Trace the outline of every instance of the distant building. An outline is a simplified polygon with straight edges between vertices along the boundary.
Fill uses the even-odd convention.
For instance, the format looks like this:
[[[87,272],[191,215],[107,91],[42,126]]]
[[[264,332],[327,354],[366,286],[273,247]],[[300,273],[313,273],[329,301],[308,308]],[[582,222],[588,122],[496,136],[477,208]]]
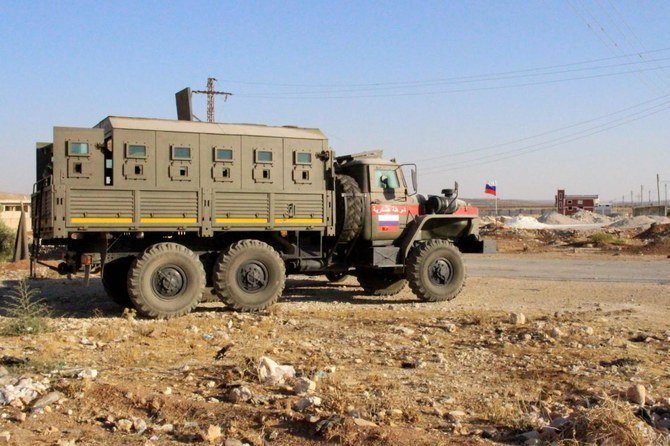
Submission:
[[[18,227],[21,214],[21,208],[23,204],[23,209],[26,213],[26,221],[28,224],[28,231],[31,232],[30,221],[30,196],[21,194],[5,193],[0,192],[0,221],[12,229],[17,229]]]
[[[596,206],[594,212],[598,214],[605,215],[611,215],[614,213],[612,204],[610,203],[606,203],[608,204],[600,204]]]
[[[556,211],[561,214],[566,215],[572,215],[581,210],[585,210],[594,212],[599,203],[599,195],[566,195],[565,190],[559,189],[555,197]]]

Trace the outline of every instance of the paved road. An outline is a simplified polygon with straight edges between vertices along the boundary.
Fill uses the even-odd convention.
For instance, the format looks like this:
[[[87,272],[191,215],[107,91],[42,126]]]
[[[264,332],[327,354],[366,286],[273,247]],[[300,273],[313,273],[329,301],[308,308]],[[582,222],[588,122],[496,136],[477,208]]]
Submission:
[[[482,255],[470,254],[465,256],[465,261],[469,276],[476,277],[521,278],[547,280],[560,280],[602,282],[628,282],[670,284],[670,259],[652,260],[624,259],[581,259],[569,258],[565,259],[549,258],[534,256],[526,258],[515,255],[496,254],[492,255]]]

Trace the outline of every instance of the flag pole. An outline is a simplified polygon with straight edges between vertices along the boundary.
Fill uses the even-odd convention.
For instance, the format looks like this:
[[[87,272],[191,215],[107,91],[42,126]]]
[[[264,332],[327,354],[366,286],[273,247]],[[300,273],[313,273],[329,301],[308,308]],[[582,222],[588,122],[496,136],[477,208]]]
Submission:
[[[498,200],[497,191],[497,187],[496,187],[495,204],[495,212],[497,218],[498,216]]]

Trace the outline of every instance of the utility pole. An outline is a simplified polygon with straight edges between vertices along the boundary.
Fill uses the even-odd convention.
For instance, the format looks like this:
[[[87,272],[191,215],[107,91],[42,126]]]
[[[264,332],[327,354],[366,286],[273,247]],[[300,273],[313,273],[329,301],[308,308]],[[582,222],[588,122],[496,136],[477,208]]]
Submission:
[[[651,195],[651,190],[648,190],[648,200],[650,205],[652,204]]]
[[[631,190],[630,193],[630,203],[632,207],[633,204],[633,190]]]
[[[643,202],[643,191],[644,189],[642,184],[640,187],[640,204],[644,203]]]
[[[660,177],[658,173],[657,172],[656,178],[657,176],[657,203],[660,207],[661,203],[660,186]]]
[[[215,122],[215,110],[214,99],[215,95],[224,95],[224,102],[227,101],[228,97],[233,95],[232,93],[219,91],[214,91],[214,84],[217,80],[211,76],[207,81],[207,90],[194,90],[193,93],[202,94],[207,94],[207,122]]]

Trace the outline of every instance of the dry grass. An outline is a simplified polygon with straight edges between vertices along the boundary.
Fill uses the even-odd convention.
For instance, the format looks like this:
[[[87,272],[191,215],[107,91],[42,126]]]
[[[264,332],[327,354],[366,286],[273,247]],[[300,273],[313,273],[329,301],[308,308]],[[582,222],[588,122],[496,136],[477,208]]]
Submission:
[[[580,410],[575,418],[573,429],[566,430],[562,436],[566,444],[583,444],[629,446],[643,446],[651,443],[651,439],[644,436],[642,431],[638,426],[646,427],[643,421],[636,417],[628,404],[606,397],[594,408]]]

